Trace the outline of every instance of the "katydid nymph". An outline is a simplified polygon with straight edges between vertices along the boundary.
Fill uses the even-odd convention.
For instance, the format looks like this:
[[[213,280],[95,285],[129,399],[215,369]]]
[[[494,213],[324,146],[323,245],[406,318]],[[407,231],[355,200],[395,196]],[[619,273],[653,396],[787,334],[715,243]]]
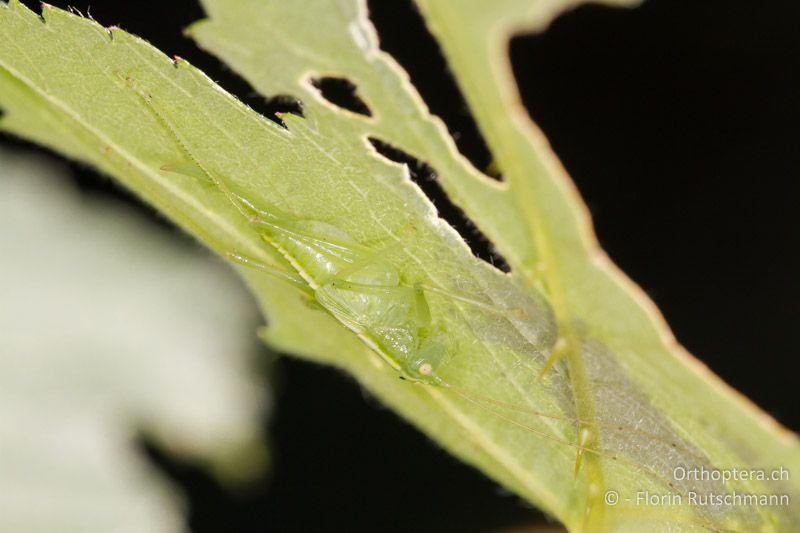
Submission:
[[[485,379],[506,379],[509,374],[530,376],[525,383],[513,383],[517,391],[530,387],[545,387],[555,379],[566,380],[564,368],[549,368],[564,345],[554,328],[541,333],[529,326],[549,308],[524,294],[504,305],[480,292],[444,287],[431,280],[409,278],[395,260],[419,229],[410,220],[403,231],[384,242],[361,242],[333,223],[291,213],[267,203],[264,199],[251,199],[195,155],[192,144],[184,138],[167,113],[149,95],[133,88],[182,155],[179,161],[164,160],[161,170],[195,178],[211,184],[260,235],[265,246],[278,252],[291,267],[291,271],[276,268],[237,250],[228,250],[228,260],[255,269],[298,289],[319,308],[352,332],[409,385],[435,388],[463,402],[470,402],[504,423],[571,449],[575,458],[574,477],[580,475],[583,458],[588,454],[615,462],[620,459],[665,485],[669,485],[668,468],[678,459],[706,465],[708,460],[657,417],[629,424],[613,416],[585,421],[569,410],[569,386],[561,386],[563,401],[556,397],[553,411],[516,402],[481,394],[480,381],[458,382],[452,378],[462,348],[447,330],[442,309],[457,307],[463,314],[475,317],[470,326],[510,362]],[[505,323],[514,334],[496,334],[484,324]],[[631,444],[635,440],[645,440],[649,444],[640,450]],[[511,278],[498,276],[497,284],[512,283]],[[544,380],[542,368],[550,369]],[[476,353],[474,345],[467,348]]]

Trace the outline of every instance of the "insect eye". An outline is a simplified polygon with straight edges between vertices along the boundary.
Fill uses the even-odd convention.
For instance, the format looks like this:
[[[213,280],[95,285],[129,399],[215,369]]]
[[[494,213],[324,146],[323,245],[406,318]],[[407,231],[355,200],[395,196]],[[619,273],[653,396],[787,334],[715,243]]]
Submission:
[[[428,363],[424,363],[422,364],[421,364],[418,370],[419,373],[424,376],[428,376],[432,374],[433,370],[432,364]]]

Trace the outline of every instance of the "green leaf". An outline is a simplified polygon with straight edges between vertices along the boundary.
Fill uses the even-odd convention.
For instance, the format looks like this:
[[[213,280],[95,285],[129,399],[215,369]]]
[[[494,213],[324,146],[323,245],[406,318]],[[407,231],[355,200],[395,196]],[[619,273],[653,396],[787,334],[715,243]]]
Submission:
[[[354,0],[289,2],[245,0],[208,0],[203,3],[210,18],[189,30],[202,46],[219,55],[266,96],[287,94],[303,101],[304,118],[284,114],[286,130],[247,109],[182,60],[173,62],[137,38],[51,8],[44,8],[44,22],[15,2],[0,13],[0,103],[8,113],[1,126],[91,163],[112,174],[220,254],[235,252],[284,273],[295,272],[224,190],[314,231],[318,240],[353,240],[399,273],[403,287],[422,287],[435,331],[446,351],[435,371],[449,387],[402,382],[374,344],[356,334],[303,289],[252,269],[242,270],[268,318],[263,337],[271,346],[347,369],[370,390],[452,452],[558,518],[572,529],[727,529],[744,531],[798,528],[798,515],[785,506],[737,505],[697,506],[686,503],[690,493],[798,494],[797,482],[679,480],[672,471],[679,465],[709,469],[800,467],[800,450],[796,439],[742,400],[678,348],[649,301],[602,256],[592,236],[586,212],[534,125],[522,114],[504,52],[509,33],[543,26],[566,4],[557,2],[421,2],[422,9],[441,43],[506,181],[500,184],[482,174],[457,153],[441,122],[430,115],[397,63],[380,51],[362,3]],[[484,231],[513,268],[509,276],[476,259],[401,168],[373,151],[369,138],[383,141],[431,165],[450,198]],[[330,76],[352,80],[372,116],[354,114],[325,101],[310,80]],[[685,502],[674,507],[637,505],[636,496],[642,492],[678,494]],[[299,270],[315,267],[309,257],[286,253]],[[538,375],[556,350],[564,353],[540,381]],[[389,309],[399,301],[386,296],[370,299]],[[609,490],[621,495],[617,506],[603,502]],[[168,172],[162,168],[185,168],[188,162],[200,171]]]
[[[51,166],[1,150],[0,161],[0,295],[0,531],[184,531],[181,496],[136,452],[135,435],[144,432],[170,452],[209,468],[229,483],[260,472],[265,456],[260,428],[264,384],[250,372],[255,345],[248,337],[256,316],[251,304],[230,275],[182,242],[118,205],[77,194]]]

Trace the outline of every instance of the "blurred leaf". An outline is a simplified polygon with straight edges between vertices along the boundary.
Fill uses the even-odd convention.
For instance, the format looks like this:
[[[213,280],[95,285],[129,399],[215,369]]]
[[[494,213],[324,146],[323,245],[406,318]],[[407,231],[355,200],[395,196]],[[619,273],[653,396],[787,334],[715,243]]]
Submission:
[[[250,368],[253,345],[249,335],[255,316],[246,296],[221,266],[205,260],[194,249],[116,203],[77,195],[50,166],[0,150],[0,426],[0,531],[183,531],[179,497],[136,451],[135,436],[143,431],[174,452],[211,468],[226,481],[256,474],[266,458],[259,429],[264,402],[263,387]]]

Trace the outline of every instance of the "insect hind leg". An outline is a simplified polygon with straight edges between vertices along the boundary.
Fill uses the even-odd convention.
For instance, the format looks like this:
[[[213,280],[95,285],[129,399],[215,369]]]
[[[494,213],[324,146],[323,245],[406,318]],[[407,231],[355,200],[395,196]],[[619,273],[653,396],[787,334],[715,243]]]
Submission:
[[[299,276],[261,262],[251,257],[240,254],[235,251],[227,252],[227,257],[233,262],[242,266],[248,267],[270,275],[277,279],[286,282],[310,296],[314,296],[308,284]]]

